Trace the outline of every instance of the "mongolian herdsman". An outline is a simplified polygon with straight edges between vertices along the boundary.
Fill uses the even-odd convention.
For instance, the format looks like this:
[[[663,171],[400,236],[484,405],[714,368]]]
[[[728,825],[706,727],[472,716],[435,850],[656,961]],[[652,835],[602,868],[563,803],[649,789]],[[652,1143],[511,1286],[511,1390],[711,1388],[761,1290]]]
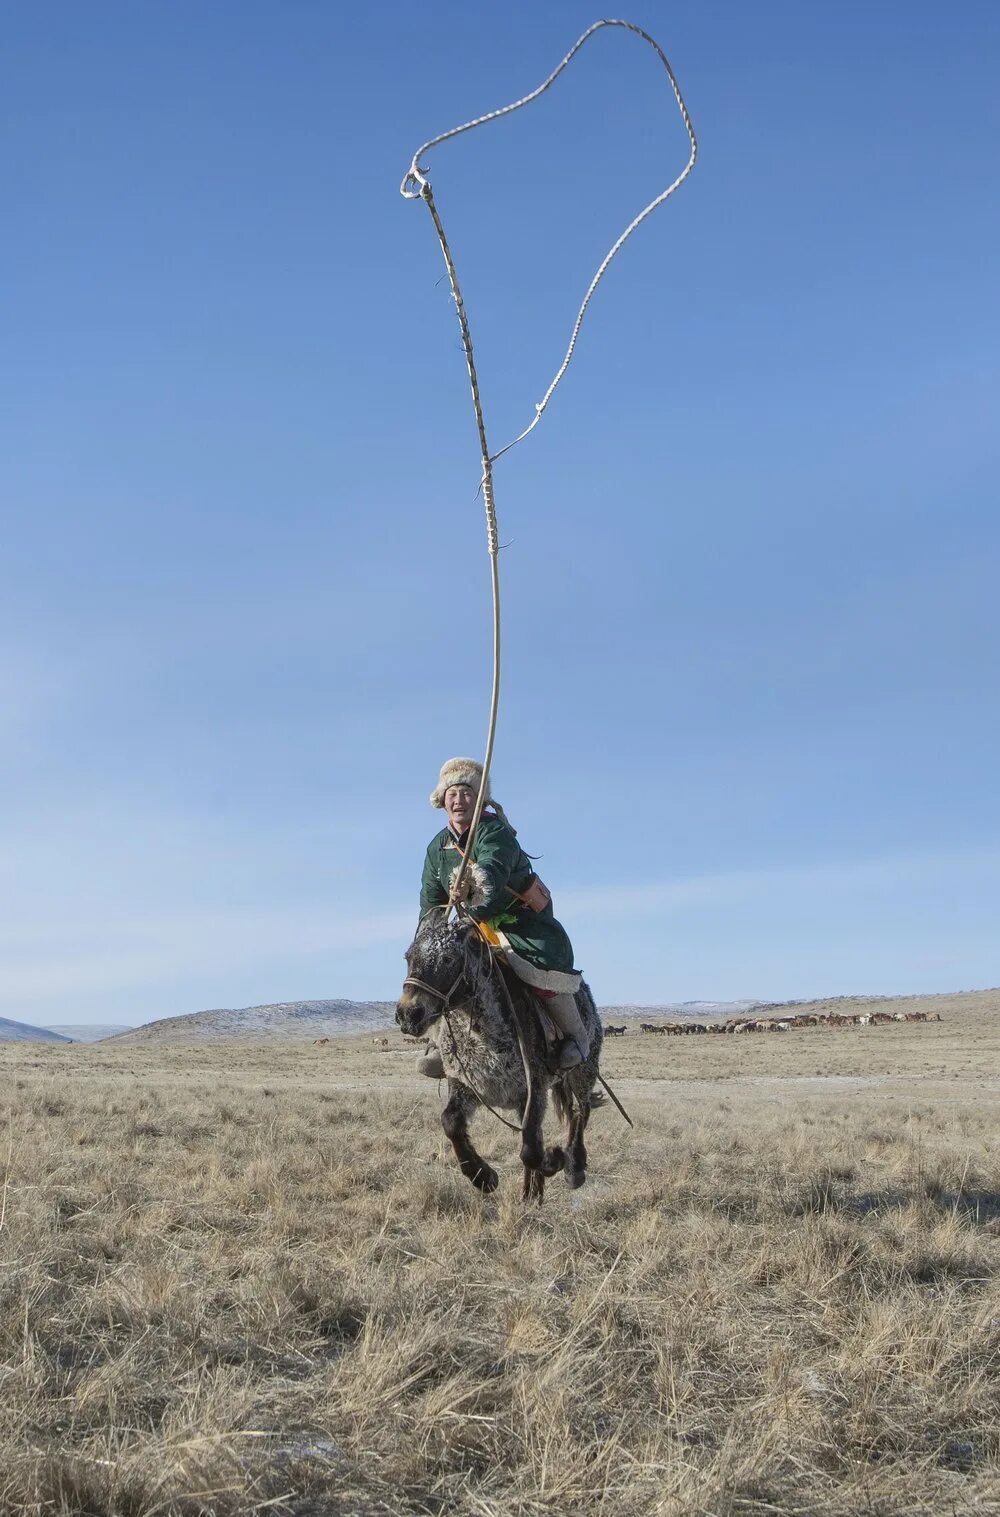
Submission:
[[[486,793],[469,863],[459,887],[459,903],[516,975],[538,995],[542,1009],[563,1037],[556,1056],[559,1069],[569,1069],[588,1056],[590,1043],[574,999],[582,977],[573,967],[573,948],[565,930],[554,916],[550,894],[535,873],[501,807]],[[445,812],[448,824],[432,840],[426,852],[420,895],[420,916],[451,901],[452,882],[463,856],[483,776],[482,766],[474,760],[454,757],[444,764],[429,801]],[[445,1071],[436,1048],[417,1063],[421,1073],[440,1079]]]

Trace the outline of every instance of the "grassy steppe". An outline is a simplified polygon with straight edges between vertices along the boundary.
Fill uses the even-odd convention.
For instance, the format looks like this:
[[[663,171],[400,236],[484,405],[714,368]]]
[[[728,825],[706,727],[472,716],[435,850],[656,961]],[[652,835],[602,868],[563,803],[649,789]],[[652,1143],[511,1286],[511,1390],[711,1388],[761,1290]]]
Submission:
[[[435,1086],[414,1078],[409,1054],[375,1054],[368,1038],[312,1045],[0,1047],[7,1110],[0,1136],[0,1510],[28,1514],[470,1513],[789,1514],[1000,1513],[1000,995],[939,999],[943,1022],[739,1038],[626,1038],[608,1045],[605,1068],[637,1121],[634,1134],[606,1107],[591,1121],[591,1181],[577,1194],[552,1181],[542,1211],[521,1206],[512,1135],[484,1116],[476,1128],[484,1154],[504,1174],[500,1192],[485,1200],[458,1175],[438,1126]]]

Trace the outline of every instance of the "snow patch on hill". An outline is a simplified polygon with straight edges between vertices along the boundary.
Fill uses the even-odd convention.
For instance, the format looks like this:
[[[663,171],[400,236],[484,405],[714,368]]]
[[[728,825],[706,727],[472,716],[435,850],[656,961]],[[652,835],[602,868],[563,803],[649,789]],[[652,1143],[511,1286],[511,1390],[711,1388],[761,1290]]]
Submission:
[[[236,1038],[285,1040],[310,1039],[321,1036],[342,1036],[357,1032],[383,1030],[391,1024],[395,1010],[395,1002],[355,1002],[347,1000],[316,1000],[268,1004],[239,1009],[222,1008],[157,1020],[116,1036],[115,1042],[194,1041]]]

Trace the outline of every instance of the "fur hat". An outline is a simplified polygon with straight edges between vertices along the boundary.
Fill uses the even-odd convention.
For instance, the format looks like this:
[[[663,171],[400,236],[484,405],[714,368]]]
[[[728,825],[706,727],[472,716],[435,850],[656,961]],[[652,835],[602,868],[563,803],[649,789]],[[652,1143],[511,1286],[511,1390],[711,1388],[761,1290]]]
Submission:
[[[466,785],[478,794],[481,785],[483,772],[481,763],[469,758],[453,758],[446,761],[441,768],[438,782],[429,798],[432,806],[443,809],[445,793],[449,787],[457,785]],[[487,787],[483,805],[491,804],[491,796]]]

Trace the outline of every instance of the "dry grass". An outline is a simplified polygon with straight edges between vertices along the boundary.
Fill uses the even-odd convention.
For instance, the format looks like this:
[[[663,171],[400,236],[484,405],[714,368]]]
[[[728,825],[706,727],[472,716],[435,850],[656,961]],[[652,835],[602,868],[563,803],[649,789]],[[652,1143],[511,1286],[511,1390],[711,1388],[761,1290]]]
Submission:
[[[553,1181],[541,1212],[520,1206],[511,1135],[484,1119],[476,1130],[505,1183],[486,1201],[456,1173],[439,1131],[434,1087],[413,1077],[408,1056],[374,1054],[368,1038],[322,1048],[4,1047],[8,1117],[0,1131],[0,1374],[0,1511],[31,1514],[404,1513],[809,1514],[1000,1512],[1000,1090],[988,1004],[955,1006],[942,1024],[738,1039],[625,1039],[607,1048],[607,1067],[638,1122],[634,1135],[607,1109],[591,1125],[591,1182],[575,1195]]]

